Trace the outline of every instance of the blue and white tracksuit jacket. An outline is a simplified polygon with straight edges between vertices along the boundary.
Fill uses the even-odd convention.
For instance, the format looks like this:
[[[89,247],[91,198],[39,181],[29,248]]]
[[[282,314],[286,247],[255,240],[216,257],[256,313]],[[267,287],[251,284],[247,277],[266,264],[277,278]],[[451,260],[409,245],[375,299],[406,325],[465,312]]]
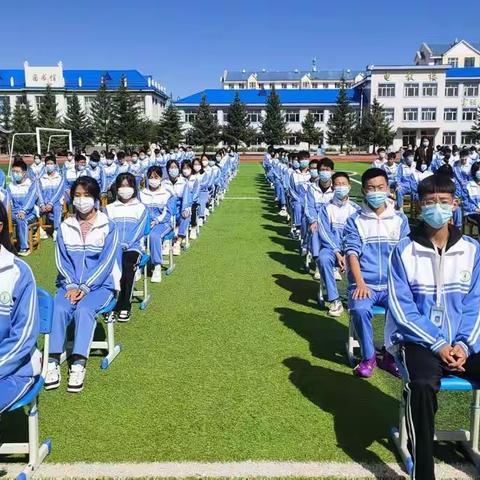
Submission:
[[[28,167],[27,173],[29,178],[34,182],[39,178],[45,173],[45,165],[43,162],[39,164],[33,164]]]
[[[397,184],[397,177],[398,165],[395,163],[391,164],[393,165],[388,165],[388,163],[385,163],[381,168],[387,173],[388,179],[388,183],[390,188],[396,188]]]
[[[454,160],[451,156],[446,162],[444,156],[435,155],[430,165],[430,169],[432,172],[436,172],[440,167],[446,164],[450,165],[453,169],[454,164]]]
[[[26,177],[22,183],[11,183],[7,188],[11,204],[12,218],[14,223],[17,227],[18,238],[20,250],[24,250],[28,249],[28,225],[33,222],[38,218],[38,209],[36,208],[37,194],[36,184]],[[22,211],[25,215],[24,219],[19,219],[16,215]]]
[[[183,176],[179,176],[174,184],[170,179],[165,179],[162,183],[163,187],[171,191],[173,195],[177,198],[176,224],[178,228],[178,236],[185,236],[190,225],[192,201],[191,191],[189,187],[189,183]]]
[[[52,174],[43,174],[36,183],[38,203],[39,207],[51,206],[52,210],[47,214],[50,221],[53,221],[54,230],[56,231],[60,225],[61,221],[65,189],[65,180],[63,175],[57,171]]]
[[[70,162],[68,159],[64,162],[62,170],[63,174],[66,170],[74,169],[75,167],[75,162],[73,158]]]
[[[461,198],[462,204],[462,209],[465,215],[480,215],[480,185],[476,181],[472,180],[466,184],[465,189],[462,189],[462,194]]]
[[[393,201],[387,199],[387,209],[378,217],[367,204],[363,204],[361,210],[351,216],[348,220],[344,230],[345,248],[346,256],[357,256],[364,281],[372,294],[370,298],[353,300],[352,294],[356,287],[355,281],[350,270],[348,272],[349,292],[349,308],[354,327],[360,342],[363,359],[371,359],[375,354],[372,324],[372,308],[376,305],[387,308],[387,273],[389,257],[392,251],[399,241],[407,236],[410,230],[407,218],[404,214],[394,209]]]
[[[445,312],[443,322],[438,325],[430,316],[431,310],[437,300],[437,291],[435,267],[440,262],[440,254],[426,238],[423,234],[417,235],[413,232],[410,238],[403,239],[394,249],[390,259],[388,274],[389,298],[385,337],[386,346],[394,353],[398,351],[397,345],[407,342],[417,343],[436,352],[448,345],[459,344],[468,355],[480,352],[480,317],[479,313],[480,295],[480,247],[477,241],[467,236],[462,236],[459,230],[451,227],[450,236],[445,253],[441,302]]]
[[[0,245],[0,413],[6,410],[28,391],[41,371],[41,355],[36,346],[39,332],[39,317],[35,281],[32,271],[26,263],[16,257]]]
[[[87,169],[81,170],[77,170],[76,168],[70,169],[72,168],[64,170],[65,186],[65,188],[67,192],[68,193],[71,188],[76,180],[80,177],[86,175]],[[67,200],[69,203],[69,195],[67,195]]]
[[[402,209],[404,201],[404,196],[408,194],[413,196],[416,191],[416,180],[414,177],[414,173],[416,169],[415,164],[409,166],[405,163],[401,163],[398,167],[397,172],[397,182],[396,201],[397,205]]]
[[[95,179],[98,183],[100,188],[101,193],[104,194],[107,190],[107,185],[106,176],[104,170],[102,166],[98,166],[95,168],[88,166],[85,171],[85,175]]]
[[[138,187],[143,178],[143,169],[141,164],[138,160],[136,163],[131,162],[129,165],[128,172],[135,176],[135,179]]]
[[[166,189],[162,184],[156,191],[152,191],[145,187],[140,193],[140,200],[147,209],[149,214],[149,218],[153,225],[151,229],[150,236],[151,264],[155,266],[163,264],[162,255],[162,244],[164,237],[172,231],[174,227],[176,214],[177,199],[170,189]]]
[[[167,154],[163,155],[162,154],[154,158],[155,159],[153,165],[159,166],[162,170],[162,176],[164,179],[167,175],[167,172],[166,167],[168,159],[168,155]]]
[[[471,165],[469,164],[461,165],[460,161],[457,161],[453,167],[455,183],[458,185],[457,189],[461,191],[465,188],[468,182],[472,180],[471,173],[470,175],[471,169]]]
[[[4,172],[0,168],[0,188],[4,188],[5,187],[6,177]]]
[[[96,326],[96,314],[113,300],[115,292],[120,290],[120,283],[121,271],[118,261],[119,255],[119,234],[114,222],[104,213],[98,210],[91,229],[83,240],[80,224],[76,216],[72,216],[63,221],[58,231],[56,244],[55,257],[58,273],[56,285],[58,289],[55,300],[50,350],[52,354],[60,354],[64,351],[67,327],[72,321],[75,325],[75,335],[72,353],[83,357],[88,358],[91,344]],[[80,289],[85,295],[83,299],[74,305],[64,296],[69,289]]]
[[[307,171],[303,173],[300,171],[294,171],[290,176],[289,194],[290,192],[293,214],[293,225],[298,228],[306,225],[304,214],[305,198],[310,181],[310,173]]]
[[[3,203],[4,206],[7,211],[8,212],[10,208],[10,204],[11,198],[10,200],[10,195],[9,191],[4,189],[5,188],[0,187],[0,202]]]
[[[115,182],[117,176],[119,172],[118,171],[118,165],[114,163],[110,165],[107,164],[103,166],[103,169],[105,176],[106,191],[108,191],[112,186]]]
[[[207,206],[209,199],[209,182],[210,178],[208,174],[204,171],[203,173],[196,173],[197,180],[199,184],[199,193],[198,200],[199,206],[198,213],[198,217],[203,218],[205,217],[206,206]]]
[[[343,234],[346,223],[349,217],[356,213],[360,208],[356,203],[349,201],[343,202],[334,198],[322,207],[317,218],[318,226],[318,237],[320,240],[320,246],[317,263],[327,294],[327,301],[331,302],[339,298],[338,290],[334,276],[333,269],[337,263],[336,258],[336,253],[344,253],[344,238]]]
[[[125,160],[123,164],[119,162],[117,164],[117,175],[122,173],[126,173],[130,171],[130,164],[127,162]]]

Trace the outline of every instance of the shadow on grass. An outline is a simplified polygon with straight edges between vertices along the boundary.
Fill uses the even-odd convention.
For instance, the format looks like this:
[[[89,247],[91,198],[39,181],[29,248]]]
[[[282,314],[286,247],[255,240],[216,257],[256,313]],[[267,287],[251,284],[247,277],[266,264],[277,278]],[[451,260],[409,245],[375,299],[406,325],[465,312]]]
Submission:
[[[299,245],[298,241],[295,241],[287,237],[279,236],[270,236],[269,238],[272,242],[281,246],[287,251],[294,252],[298,254],[299,254]]]
[[[390,428],[395,422],[396,413],[398,409],[398,402],[368,382],[359,379],[347,374],[319,366],[315,366],[306,360],[296,357],[289,357],[282,362],[290,371],[289,380],[305,397],[322,410],[328,412],[333,416],[337,445],[355,462],[362,464],[365,468],[369,469],[369,464],[377,464],[376,468],[371,470],[374,475],[378,470],[378,464],[382,464],[386,470],[388,478],[404,478],[395,473],[378,455],[369,449],[376,441],[389,449],[388,441],[386,435]]]
[[[275,279],[275,283],[284,289],[290,292],[289,300],[295,303],[309,307],[317,308],[318,281],[305,277],[304,279],[294,278],[281,274],[274,274],[271,276]]]
[[[289,253],[285,253],[274,251],[267,252],[267,253],[271,259],[279,262],[283,266],[294,272],[299,273],[304,272],[304,266],[305,264],[303,258],[298,254],[298,250],[296,254]]]

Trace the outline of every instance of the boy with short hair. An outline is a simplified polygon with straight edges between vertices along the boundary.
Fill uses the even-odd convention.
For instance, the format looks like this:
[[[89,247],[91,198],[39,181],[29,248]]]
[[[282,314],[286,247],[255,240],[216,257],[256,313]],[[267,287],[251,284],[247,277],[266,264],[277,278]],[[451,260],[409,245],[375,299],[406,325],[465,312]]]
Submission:
[[[390,189],[395,189],[397,185],[397,175],[398,165],[396,162],[396,152],[389,152],[387,156],[387,160],[385,164],[383,164],[381,168],[387,173],[389,186]]]
[[[372,168],[382,168],[386,161],[387,156],[385,148],[381,147],[377,149],[377,153],[378,157],[374,160],[372,164]]]
[[[388,198],[388,177],[383,169],[371,168],[362,174],[362,191],[365,200],[360,211],[354,214],[348,219],[344,232],[346,257],[349,265],[348,272],[349,285],[348,291],[350,315],[361,347],[362,359],[353,371],[357,376],[365,378],[371,377],[377,365],[372,324],[372,310],[374,306],[387,307],[388,296],[387,289],[387,270],[389,255],[400,240],[408,235],[410,231],[408,221],[404,214],[394,209],[394,202]],[[396,369],[393,361],[387,354],[384,360],[384,369],[395,373]]]
[[[291,200],[291,206],[293,215],[292,236],[295,237],[300,238],[302,233],[305,229],[305,219],[304,214],[305,198],[311,176],[309,171],[310,155],[308,151],[300,151],[297,156],[298,166],[290,176],[289,192]],[[295,160],[293,163],[295,169]]]
[[[480,301],[480,250],[478,242],[461,234],[460,230],[449,223],[457,206],[454,198],[455,186],[451,179],[444,175],[436,174],[423,180],[418,189],[423,221],[410,235],[399,242],[390,257],[388,273],[389,306],[385,331],[385,339],[388,350],[399,356],[405,370],[406,382],[404,392],[410,451],[414,460],[413,478],[434,479],[433,443],[434,419],[437,408],[436,394],[439,390],[442,376],[452,373],[463,376],[476,382],[480,382],[480,317],[478,312]]]

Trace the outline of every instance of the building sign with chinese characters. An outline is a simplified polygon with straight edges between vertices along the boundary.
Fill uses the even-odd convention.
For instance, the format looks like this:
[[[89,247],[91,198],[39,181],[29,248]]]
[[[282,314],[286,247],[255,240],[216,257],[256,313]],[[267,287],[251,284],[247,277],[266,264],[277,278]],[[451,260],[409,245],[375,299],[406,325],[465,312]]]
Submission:
[[[25,81],[26,87],[45,87],[49,85],[54,88],[61,88],[65,86],[63,74],[63,69],[61,65],[44,67],[30,66],[26,63],[24,67],[25,71]]]

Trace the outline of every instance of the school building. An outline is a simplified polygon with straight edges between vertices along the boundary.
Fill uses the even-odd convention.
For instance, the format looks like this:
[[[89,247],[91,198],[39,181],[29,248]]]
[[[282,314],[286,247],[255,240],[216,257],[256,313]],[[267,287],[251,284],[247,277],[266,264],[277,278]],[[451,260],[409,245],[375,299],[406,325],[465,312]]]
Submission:
[[[67,110],[68,103],[73,93],[77,94],[82,107],[89,115],[97,91],[101,84],[105,83],[108,90],[116,90],[123,81],[128,91],[137,96],[139,109],[146,119],[159,120],[161,116],[168,98],[165,88],[149,75],[145,75],[136,70],[131,69],[121,70],[70,70],[64,69],[61,61],[55,66],[31,66],[28,62],[24,62],[24,69],[0,69],[0,112],[5,102],[9,102],[12,110],[18,102],[28,101],[33,109],[37,111],[44,97],[44,91],[47,85],[50,85],[55,95],[59,115],[64,116]]]
[[[442,45],[423,43],[415,56],[413,65],[369,65],[362,71],[317,71],[315,60],[310,71],[293,70],[289,72],[247,71],[225,71],[221,78],[221,88],[202,91],[176,101],[187,129],[191,126],[201,99],[204,94],[215,112],[220,126],[226,122],[230,104],[237,93],[247,106],[252,126],[260,130],[261,118],[265,116],[266,101],[272,87],[279,94],[283,107],[289,133],[287,144],[303,149],[307,145],[300,142],[298,134],[301,130],[301,124],[309,111],[315,116],[318,128],[324,132],[324,147],[328,147],[327,126],[328,119],[335,107],[342,76],[346,79],[348,96],[354,109],[359,113],[376,98],[382,105],[395,133],[393,148],[397,149],[403,145],[418,145],[422,136],[427,136],[435,144],[471,144],[470,130],[477,117],[480,104],[480,44],[463,41]]]

